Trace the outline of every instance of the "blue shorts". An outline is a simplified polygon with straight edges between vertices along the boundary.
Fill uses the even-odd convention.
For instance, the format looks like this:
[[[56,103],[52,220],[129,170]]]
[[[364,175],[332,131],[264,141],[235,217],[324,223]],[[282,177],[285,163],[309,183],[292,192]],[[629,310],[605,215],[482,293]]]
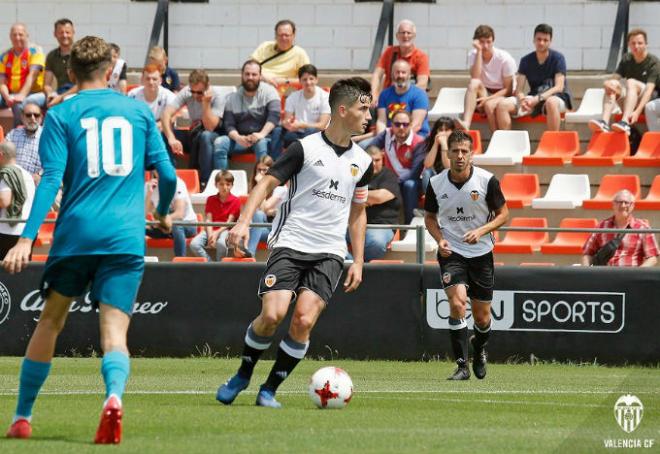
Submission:
[[[144,270],[144,260],[142,256],[126,254],[115,254],[111,255],[51,256],[47,260],[41,283],[41,292],[43,299],[47,297],[48,290],[52,289],[64,296],[74,298],[83,295],[91,282],[90,299],[95,306],[101,303],[115,307],[131,315]]]

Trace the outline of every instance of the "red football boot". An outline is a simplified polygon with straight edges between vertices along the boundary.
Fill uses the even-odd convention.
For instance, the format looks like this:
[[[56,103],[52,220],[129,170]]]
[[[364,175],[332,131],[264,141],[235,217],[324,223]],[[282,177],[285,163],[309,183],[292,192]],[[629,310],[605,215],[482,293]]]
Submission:
[[[25,439],[30,438],[32,431],[31,424],[27,419],[21,418],[14,422],[10,427],[6,434],[6,438],[12,438]]]
[[[123,412],[120,401],[116,396],[112,395],[107,401],[103,409],[99,426],[94,441],[97,444],[118,444],[121,440],[122,427],[121,422]]]

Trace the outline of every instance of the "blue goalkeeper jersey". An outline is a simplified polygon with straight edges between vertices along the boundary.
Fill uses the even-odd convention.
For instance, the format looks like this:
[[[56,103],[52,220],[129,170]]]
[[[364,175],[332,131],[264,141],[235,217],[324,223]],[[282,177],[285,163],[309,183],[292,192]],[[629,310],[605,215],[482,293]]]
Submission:
[[[145,255],[145,206],[144,179],[145,171],[164,161],[169,162],[169,157],[151,111],[145,103],[129,98],[109,89],[83,90],[71,99],[50,109],[46,117],[39,147],[39,151],[44,173],[36,194],[34,206],[22,237],[35,238],[60,182],[62,182],[62,198],[50,255],[57,256],[110,254],[126,254]]]

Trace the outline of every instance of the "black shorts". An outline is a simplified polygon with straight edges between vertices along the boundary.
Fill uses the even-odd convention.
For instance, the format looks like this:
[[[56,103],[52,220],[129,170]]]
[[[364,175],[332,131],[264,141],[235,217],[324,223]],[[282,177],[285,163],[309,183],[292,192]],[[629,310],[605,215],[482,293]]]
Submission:
[[[493,256],[492,252],[477,257],[467,258],[453,251],[450,256],[445,258],[438,255],[438,260],[440,267],[442,284],[445,289],[452,286],[462,284],[467,286],[467,294],[470,298],[474,298],[483,301],[492,301],[494,281],[494,269]]]
[[[260,297],[265,293],[276,290],[289,290],[294,292],[294,299],[301,288],[313,291],[327,304],[335,290],[341,277],[343,269],[343,261],[340,257],[333,254],[318,253],[314,254],[300,252],[287,248],[277,248],[272,251],[268,259],[265,270],[260,280],[258,293]]]

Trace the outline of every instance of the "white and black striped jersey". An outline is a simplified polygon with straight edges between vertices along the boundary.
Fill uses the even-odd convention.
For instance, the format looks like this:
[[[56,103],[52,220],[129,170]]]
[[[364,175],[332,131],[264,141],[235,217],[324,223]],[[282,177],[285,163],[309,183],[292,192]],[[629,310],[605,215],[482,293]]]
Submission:
[[[294,142],[269,170],[268,174],[272,175],[283,183],[288,181],[289,190],[287,198],[282,204],[273,222],[273,227],[268,240],[269,248],[286,247],[300,252],[333,254],[343,258],[347,255],[346,235],[351,202],[365,203],[368,195],[368,184],[373,174],[372,159],[364,150],[355,144],[348,147],[340,147],[330,142],[322,131]]]
[[[502,207],[506,203],[498,180],[493,174],[481,168],[472,166],[468,180],[459,184],[450,180],[448,168],[444,170],[439,174],[432,177],[428,186],[425,201],[425,211],[432,213],[436,213],[444,238],[449,242],[451,250],[465,257],[474,257],[481,256],[491,251],[494,246],[493,234],[482,236],[476,244],[469,244],[463,241],[464,234],[478,228],[491,221],[494,217],[494,211]]]

